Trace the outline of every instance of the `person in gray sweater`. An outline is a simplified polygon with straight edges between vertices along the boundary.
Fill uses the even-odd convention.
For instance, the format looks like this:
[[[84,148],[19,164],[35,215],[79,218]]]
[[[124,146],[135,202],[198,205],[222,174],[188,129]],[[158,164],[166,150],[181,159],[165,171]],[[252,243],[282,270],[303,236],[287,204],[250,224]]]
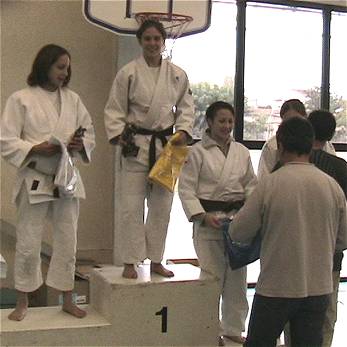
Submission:
[[[347,201],[347,162],[343,159],[328,153],[323,149],[327,142],[331,140],[335,132],[336,122],[334,115],[330,112],[325,110],[316,110],[309,114],[308,119],[314,128],[315,136],[315,140],[313,144],[313,149],[310,156],[310,162],[312,163],[318,168],[335,179],[342,189]],[[334,292],[330,295],[329,304],[326,313],[326,318],[323,327],[323,347],[330,347],[332,343],[335,323],[337,319],[337,304],[338,292],[343,255],[343,251],[336,251],[334,255],[333,268],[333,284]]]
[[[231,238],[235,241],[249,243],[260,229],[262,240],[262,247],[260,257],[261,268],[254,298],[245,347],[275,346],[277,337],[282,333],[285,324],[289,321],[291,328],[291,341],[294,346],[322,346],[322,328],[330,294],[333,290],[332,272],[334,252],[347,249],[347,228],[346,205],[344,193],[336,181],[309,162],[309,158],[314,138],[314,134],[311,124],[304,118],[294,117],[285,121],[280,125],[276,135],[280,154],[280,160],[285,165],[261,181],[243,207],[235,217],[230,230]]]

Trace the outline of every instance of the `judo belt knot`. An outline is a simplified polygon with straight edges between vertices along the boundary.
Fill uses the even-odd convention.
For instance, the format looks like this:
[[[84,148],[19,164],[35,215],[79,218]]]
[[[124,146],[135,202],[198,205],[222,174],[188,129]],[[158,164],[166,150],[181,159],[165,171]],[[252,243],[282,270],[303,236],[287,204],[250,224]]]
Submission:
[[[166,137],[167,136],[169,136],[173,134],[173,126],[170,127],[160,131],[151,130],[138,127],[136,129],[136,133],[140,135],[151,135],[150,145],[149,150],[149,171],[151,170],[154,165],[156,161],[156,139],[158,138],[161,142],[164,148],[168,141]]]

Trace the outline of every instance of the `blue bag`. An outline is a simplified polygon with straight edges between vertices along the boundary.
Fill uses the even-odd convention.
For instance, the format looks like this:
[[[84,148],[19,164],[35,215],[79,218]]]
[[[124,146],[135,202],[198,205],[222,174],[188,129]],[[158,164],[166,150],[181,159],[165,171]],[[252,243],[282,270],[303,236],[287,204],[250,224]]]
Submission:
[[[247,265],[259,259],[260,255],[261,243],[261,236],[259,231],[250,244],[242,244],[232,241],[228,232],[229,226],[233,222],[229,220],[223,221],[222,227],[225,249],[225,253],[227,254],[232,271]]]

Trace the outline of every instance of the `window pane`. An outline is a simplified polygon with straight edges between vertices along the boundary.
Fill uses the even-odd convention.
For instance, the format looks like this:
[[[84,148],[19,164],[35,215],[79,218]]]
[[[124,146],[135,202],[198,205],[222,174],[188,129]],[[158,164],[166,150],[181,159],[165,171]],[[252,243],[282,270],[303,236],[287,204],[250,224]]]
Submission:
[[[337,123],[336,132],[333,141],[338,142],[347,143],[347,63],[347,46],[346,42],[347,24],[347,13],[341,13],[333,12],[331,22],[331,55],[330,90],[330,111],[335,115]]]
[[[233,95],[235,68],[235,48],[236,26],[236,17],[237,9],[234,1],[230,0],[227,2],[213,2],[212,7],[212,11],[211,24],[208,30],[202,33],[178,39],[174,45],[172,61],[177,65],[183,68],[188,75],[195,102],[196,110],[196,120],[194,128],[194,138],[200,138],[205,127],[204,116],[206,108],[213,102],[219,100],[227,101],[233,104]]]
[[[291,98],[297,98],[304,101],[309,111],[320,107],[320,95],[322,52],[322,16],[321,11],[282,6],[248,3],[247,7],[246,22],[245,84],[245,113],[244,140],[266,140],[274,135],[280,122],[279,110],[284,101]]]

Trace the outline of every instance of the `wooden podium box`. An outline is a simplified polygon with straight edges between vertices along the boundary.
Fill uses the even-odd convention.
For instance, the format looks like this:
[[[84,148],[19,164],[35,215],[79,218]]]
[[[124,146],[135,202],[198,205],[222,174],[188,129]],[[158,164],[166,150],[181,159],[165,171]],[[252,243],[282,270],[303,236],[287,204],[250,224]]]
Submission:
[[[124,279],[121,275],[124,268],[111,266],[95,270],[91,277],[90,297],[93,308],[112,323],[114,331],[114,345],[149,346],[216,346],[219,329],[218,308],[218,293],[217,280],[194,266],[185,264],[167,266],[176,274],[173,278],[164,278],[155,274],[151,275],[149,265],[143,265],[138,268],[138,279]]]

